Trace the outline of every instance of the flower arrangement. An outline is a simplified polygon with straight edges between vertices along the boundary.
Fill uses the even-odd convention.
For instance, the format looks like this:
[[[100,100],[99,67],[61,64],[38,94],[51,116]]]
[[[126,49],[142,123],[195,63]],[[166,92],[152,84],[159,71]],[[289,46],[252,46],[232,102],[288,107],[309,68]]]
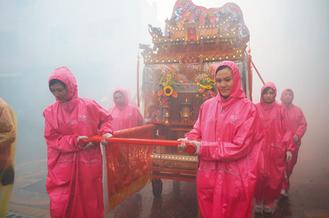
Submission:
[[[176,90],[175,89],[176,81],[174,80],[174,76],[172,72],[165,72],[161,78],[159,84],[159,89],[157,92],[157,94],[159,97],[160,104],[163,106],[167,106],[168,105],[170,100],[172,100],[172,98],[177,98],[178,95]]]
[[[201,73],[196,76],[195,81],[198,87],[198,91],[199,93],[202,97],[205,100],[216,95],[215,82],[208,73]]]

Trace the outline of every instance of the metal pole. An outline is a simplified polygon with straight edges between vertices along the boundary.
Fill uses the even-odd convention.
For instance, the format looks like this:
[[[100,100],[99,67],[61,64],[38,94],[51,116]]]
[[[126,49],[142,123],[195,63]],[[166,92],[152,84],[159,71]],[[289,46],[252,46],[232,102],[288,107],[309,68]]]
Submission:
[[[140,107],[140,100],[139,85],[140,76],[139,73],[140,75],[139,70],[139,58],[140,60],[139,54],[139,50],[137,53],[137,106]]]

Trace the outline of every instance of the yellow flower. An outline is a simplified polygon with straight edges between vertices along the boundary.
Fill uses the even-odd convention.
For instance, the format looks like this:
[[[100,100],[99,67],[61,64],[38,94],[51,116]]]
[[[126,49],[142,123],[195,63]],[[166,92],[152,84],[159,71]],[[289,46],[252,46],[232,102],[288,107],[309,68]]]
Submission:
[[[201,88],[209,90],[213,88],[212,87],[211,85],[201,84],[200,85]]]
[[[164,95],[168,97],[172,95],[174,90],[172,86],[167,85],[163,87],[163,89]]]

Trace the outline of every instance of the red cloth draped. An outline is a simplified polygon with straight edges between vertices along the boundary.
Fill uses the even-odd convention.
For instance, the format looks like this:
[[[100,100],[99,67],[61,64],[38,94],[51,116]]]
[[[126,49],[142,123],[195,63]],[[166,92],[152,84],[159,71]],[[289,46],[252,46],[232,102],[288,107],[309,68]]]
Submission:
[[[149,178],[151,170],[151,153],[153,149],[153,146],[147,145],[137,145],[117,143],[112,143],[106,147],[107,171],[108,187],[109,205],[110,209],[114,207],[135,192],[139,191],[147,182]],[[154,137],[154,125],[145,125],[142,126],[125,130],[115,131],[114,136],[122,138],[139,138],[150,139]]]

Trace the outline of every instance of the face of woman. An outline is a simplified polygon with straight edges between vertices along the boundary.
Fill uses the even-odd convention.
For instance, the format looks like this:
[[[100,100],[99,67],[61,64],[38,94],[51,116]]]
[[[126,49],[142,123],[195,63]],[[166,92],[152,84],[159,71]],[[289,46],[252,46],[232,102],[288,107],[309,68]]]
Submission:
[[[66,102],[67,100],[67,91],[66,87],[59,83],[56,83],[52,85],[51,84],[50,89],[51,93],[57,98],[55,99],[58,99],[63,102]]]
[[[114,103],[117,105],[122,106],[126,103],[125,102],[124,95],[120,92],[115,92],[113,96]]]
[[[283,103],[286,104],[291,104],[293,100],[293,93],[290,91],[286,91],[282,98]]]
[[[218,71],[216,74],[215,81],[216,79],[216,86],[220,94],[223,98],[228,98],[231,94],[233,86],[233,77],[232,72],[229,68],[225,68],[223,69]]]
[[[262,95],[262,96],[264,103],[270,104],[271,103],[275,101],[275,91],[273,89],[269,88],[270,89],[265,90]]]

